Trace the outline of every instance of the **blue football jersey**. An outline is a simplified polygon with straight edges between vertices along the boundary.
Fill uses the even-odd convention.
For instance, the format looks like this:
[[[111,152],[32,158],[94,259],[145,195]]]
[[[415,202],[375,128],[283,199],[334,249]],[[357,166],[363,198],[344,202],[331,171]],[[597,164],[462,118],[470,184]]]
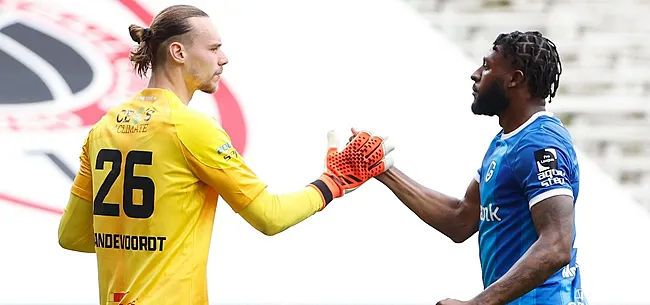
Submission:
[[[534,205],[548,198],[559,195],[567,195],[574,198],[574,205],[579,193],[579,167],[570,135],[559,119],[549,112],[539,112],[534,115],[524,124],[512,132],[505,134],[501,131],[492,141],[475,178],[479,184],[481,205],[479,232],[480,259],[484,286],[487,287],[504,275],[524,254],[538,238],[530,210]],[[577,251],[574,246],[570,264],[561,269],[543,284],[510,304],[523,305],[577,305],[588,304],[581,289],[580,274],[576,261]]]

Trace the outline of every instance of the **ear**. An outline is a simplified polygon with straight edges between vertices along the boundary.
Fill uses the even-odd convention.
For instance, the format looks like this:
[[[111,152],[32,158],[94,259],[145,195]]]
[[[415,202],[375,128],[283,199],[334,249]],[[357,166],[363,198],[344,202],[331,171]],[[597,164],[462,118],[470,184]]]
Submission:
[[[507,85],[509,89],[510,88],[513,88],[517,86],[526,82],[526,80],[523,71],[519,70],[515,70],[510,80]]]
[[[168,49],[170,56],[172,60],[178,63],[184,63],[186,59],[185,54],[186,56],[185,51],[184,45],[178,42],[173,42],[169,45]]]

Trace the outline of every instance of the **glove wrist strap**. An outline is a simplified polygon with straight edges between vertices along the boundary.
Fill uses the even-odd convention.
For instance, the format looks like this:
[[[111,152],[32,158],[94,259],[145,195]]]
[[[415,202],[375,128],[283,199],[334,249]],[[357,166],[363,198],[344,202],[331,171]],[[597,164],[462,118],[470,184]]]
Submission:
[[[339,188],[336,184],[331,178],[324,174],[318,179],[311,183],[310,184],[316,188],[320,192],[324,202],[323,208],[328,204],[335,198],[341,197],[342,193]]]

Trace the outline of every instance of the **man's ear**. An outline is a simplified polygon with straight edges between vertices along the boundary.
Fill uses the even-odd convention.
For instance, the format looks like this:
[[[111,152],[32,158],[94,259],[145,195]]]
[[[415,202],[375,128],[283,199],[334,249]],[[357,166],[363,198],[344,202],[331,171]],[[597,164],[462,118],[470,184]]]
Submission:
[[[517,86],[518,85],[525,83],[526,81],[523,71],[519,70],[515,70],[513,74],[512,75],[510,82],[508,84],[508,88],[512,88]]]
[[[168,49],[170,57],[172,60],[178,63],[184,63],[186,58],[185,57],[185,52],[184,47],[181,43],[177,42],[173,42],[169,45]]]

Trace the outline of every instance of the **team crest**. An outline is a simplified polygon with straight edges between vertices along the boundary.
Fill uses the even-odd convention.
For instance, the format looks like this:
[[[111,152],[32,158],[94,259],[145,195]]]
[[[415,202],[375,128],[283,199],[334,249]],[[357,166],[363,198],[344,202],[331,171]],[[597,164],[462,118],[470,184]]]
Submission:
[[[493,176],[497,165],[496,161],[492,160],[488,168],[487,173],[485,177],[485,182],[486,182],[490,181]]]

